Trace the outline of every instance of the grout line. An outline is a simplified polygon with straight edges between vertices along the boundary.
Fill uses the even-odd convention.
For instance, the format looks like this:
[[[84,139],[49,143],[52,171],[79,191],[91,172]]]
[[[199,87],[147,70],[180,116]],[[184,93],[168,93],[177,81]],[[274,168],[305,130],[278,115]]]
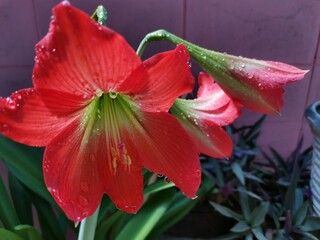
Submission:
[[[320,49],[320,30],[318,33],[317,44],[315,50],[312,66],[310,73],[310,80],[307,92],[307,95],[305,100],[304,109],[306,109],[307,108],[309,103],[311,90],[312,86],[312,82],[314,79],[314,77],[315,69],[317,65],[316,63],[319,56],[318,57],[318,53]],[[303,130],[304,116],[303,114],[300,125],[299,137],[298,141],[303,135]]]
[[[33,68],[33,65],[0,65],[0,69],[6,69],[21,68]]]
[[[36,9],[36,5],[35,0],[32,0],[33,10],[34,15],[34,19],[36,30],[37,38],[39,42],[40,39],[40,34],[38,22],[38,18]]]
[[[183,7],[182,12],[183,10],[182,17],[182,38],[185,39],[186,39],[186,23],[187,7],[187,0],[183,0]]]

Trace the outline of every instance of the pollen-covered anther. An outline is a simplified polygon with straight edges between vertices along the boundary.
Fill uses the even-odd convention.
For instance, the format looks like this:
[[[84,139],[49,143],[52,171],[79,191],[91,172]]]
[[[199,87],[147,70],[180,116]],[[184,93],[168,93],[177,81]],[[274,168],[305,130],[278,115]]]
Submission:
[[[120,160],[128,167],[128,170],[130,170],[130,166],[132,162],[130,156],[128,154],[127,149],[124,143],[119,143],[118,146]]]
[[[111,150],[112,160],[111,166],[113,169],[114,176],[115,175],[117,166],[118,153],[116,149],[113,147],[111,147]]]

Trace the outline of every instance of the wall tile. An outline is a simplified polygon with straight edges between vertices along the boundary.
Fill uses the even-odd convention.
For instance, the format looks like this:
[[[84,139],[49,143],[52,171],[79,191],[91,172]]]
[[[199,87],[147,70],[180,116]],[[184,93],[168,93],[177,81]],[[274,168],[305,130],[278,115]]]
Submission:
[[[16,0],[0,0],[0,27],[1,31],[0,46],[0,66],[17,65],[29,65],[33,63],[34,55],[34,45],[37,40],[37,30],[36,32],[34,13],[33,9],[32,0],[26,0],[22,1]]]
[[[240,55],[262,59],[270,59],[297,64],[308,64],[312,63],[317,40],[320,23],[320,1],[316,0],[304,0],[302,3],[300,0],[282,1],[273,0],[265,1],[247,0],[239,1],[227,0],[223,1],[215,0],[205,0],[197,1],[187,0],[187,36],[188,40],[218,51],[227,52],[236,55]]]
[[[13,92],[19,89],[25,88],[32,87],[32,67],[23,67],[21,68],[13,67],[11,68],[0,68],[0,96],[8,96]]]

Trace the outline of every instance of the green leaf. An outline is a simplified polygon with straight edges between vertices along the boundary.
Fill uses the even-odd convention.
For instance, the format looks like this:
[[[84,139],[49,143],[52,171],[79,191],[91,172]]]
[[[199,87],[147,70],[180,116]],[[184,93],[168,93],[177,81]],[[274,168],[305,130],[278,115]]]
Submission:
[[[6,229],[13,230],[15,226],[19,224],[19,219],[17,214],[13,206],[5,186],[3,182],[1,175],[0,178],[0,219]]]
[[[245,185],[245,177],[243,171],[241,167],[237,162],[233,162],[231,165],[232,170],[233,172],[236,176],[242,185]]]
[[[248,221],[253,228],[255,228],[259,226],[264,222],[265,218],[266,215],[269,209],[269,202],[262,202],[259,206],[254,209],[250,216],[249,221]]]
[[[248,195],[247,193],[243,191],[239,191],[239,198],[242,211],[243,215],[246,220],[249,220],[251,210],[249,204],[249,200]],[[241,190],[239,187],[238,190]]]
[[[174,195],[176,191],[169,188],[168,190],[160,192],[154,195],[145,203],[136,216],[131,219],[124,227],[120,233],[116,238],[116,240],[127,239],[129,235],[131,240],[135,239],[139,240],[140,239],[145,239],[159,220],[165,213],[173,199]]]
[[[258,227],[256,228],[252,228],[251,230],[255,236],[258,240],[267,240],[267,239],[264,234],[262,228]]]
[[[263,201],[263,199],[258,195],[253,192],[249,191],[244,188],[237,187],[239,188],[235,190],[238,191],[238,192],[251,197],[260,201]]]
[[[122,218],[123,218],[126,213],[122,211],[118,210],[114,212],[113,213],[113,214],[105,220],[100,223],[96,231],[95,240],[104,240],[107,238],[107,234],[110,229],[114,226],[114,223],[118,221]]]
[[[15,228],[15,232],[21,236],[25,240],[42,240],[42,238],[40,234],[39,234],[35,228],[29,225],[17,225]]]
[[[286,193],[285,198],[284,206],[286,210],[290,209],[292,213],[295,209],[297,204],[296,201],[297,201],[296,196],[296,190],[299,178],[300,178],[299,167],[297,163],[297,161],[295,161],[294,168],[291,178],[291,183]]]
[[[262,115],[254,125],[250,127],[248,132],[249,133],[245,134],[244,138],[248,141],[252,140],[253,139],[257,138],[257,132],[259,135],[262,124],[264,121],[266,117],[266,115]]]
[[[196,204],[203,199],[203,197],[207,195],[212,190],[213,184],[207,176],[203,175],[201,185],[197,193],[198,198],[194,199],[190,199],[185,196],[180,192],[177,192],[173,201],[169,208],[165,214],[160,220],[148,237],[148,239],[154,239],[157,237],[176,223],[189,213]]]
[[[39,221],[41,228],[42,235],[46,237],[46,240],[64,240],[65,238],[66,231],[67,219],[60,209],[53,210],[51,205],[40,197],[30,191],[29,193],[37,211]],[[64,221],[61,225],[58,219],[61,214],[63,214],[63,218],[62,218]]]
[[[0,240],[27,240],[22,238],[20,236],[15,233],[5,229],[1,228],[0,229]]]
[[[213,159],[212,158],[212,163],[215,171],[215,175],[216,177],[218,186],[220,187],[224,186],[225,182],[222,169],[218,161],[219,160]]]
[[[309,205],[308,201],[305,201],[300,207],[297,211],[294,212],[293,217],[293,224],[294,226],[298,226],[302,224],[306,217],[308,212],[308,207]]]
[[[9,184],[11,195],[12,200],[18,216],[20,220],[20,222],[24,224],[33,225],[33,221],[32,204],[27,195],[25,189],[15,176],[9,172]]]
[[[320,228],[320,217],[312,216],[307,216],[305,220],[302,225],[299,226],[299,229],[305,232],[309,232],[319,230]]]
[[[215,209],[217,211],[222,215],[226,217],[232,218],[238,221],[244,220],[243,219],[243,217],[241,215],[226,207],[210,201],[210,203]]]
[[[241,233],[248,232],[246,231],[250,230],[250,226],[246,223],[248,222],[243,221],[239,221],[238,223],[233,226],[230,230],[232,232],[236,232]]]
[[[161,181],[156,181],[156,182],[152,184],[147,186],[144,190],[143,192],[145,196],[146,195],[157,192],[174,187],[175,187],[175,184],[171,182],[169,183],[165,183],[164,181],[160,180]]]
[[[10,172],[22,183],[26,186],[32,191],[36,193],[52,204],[55,204],[54,200],[47,190],[43,180],[42,167],[42,156],[43,150],[38,148],[34,148],[28,147],[24,145],[16,143],[0,135],[0,157],[3,161],[7,167]]]

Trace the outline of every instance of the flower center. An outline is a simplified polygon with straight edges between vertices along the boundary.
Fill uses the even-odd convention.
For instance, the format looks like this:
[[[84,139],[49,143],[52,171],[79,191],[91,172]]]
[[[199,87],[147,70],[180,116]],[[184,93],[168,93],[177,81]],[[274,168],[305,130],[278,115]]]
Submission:
[[[110,93],[105,93],[95,99],[88,107],[83,120],[83,125],[85,132],[82,143],[86,145],[90,141],[96,141],[97,137],[100,144],[106,144],[106,146],[102,145],[98,147],[106,147],[108,155],[110,169],[115,173],[119,164],[124,164],[128,170],[130,170],[131,160],[125,141],[126,134],[132,130],[134,126],[139,126],[138,116],[140,115],[138,110],[133,101],[128,96],[116,93],[117,92],[108,92]]]

